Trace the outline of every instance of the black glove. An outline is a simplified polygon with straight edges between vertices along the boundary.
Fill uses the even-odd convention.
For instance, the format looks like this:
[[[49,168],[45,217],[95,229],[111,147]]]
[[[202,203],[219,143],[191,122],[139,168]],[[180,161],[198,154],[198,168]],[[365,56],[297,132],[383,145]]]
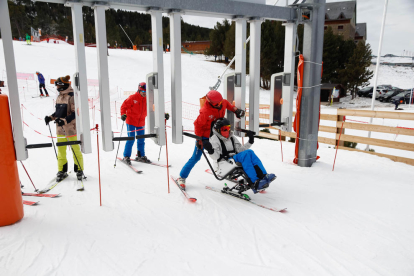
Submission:
[[[52,120],[53,119],[49,116],[45,116],[44,120],[45,120],[46,125],[48,125]]]
[[[64,126],[66,124],[65,120],[59,118],[55,120],[55,123],[59,126]]]
[[[248,132],[248,134],[247,134],[249,138],[248,142],[251,144],[255,143],[254,142],[254,136],[253,132]]]
[[[165,113],[165,119],[168,120],[169,120],[170,116],[168,113]]]
[[[203,142],[201,140],[197,140],[196,143],[197,148],[199,149],[203,149]]]
[[[202,141],[203,143],[204,149],[206,149],[209,154],[213,154],[214,152],[214,150],[211,143],[210,144],[209,140],[204,140]]]
[[[237,118],[239,119],[243,117],[245,115],[245,111],[240,109],[238,109],[233,113],[235,113]]]
[[[124,113],[121,117],[121,120],[125,121],[127,117],[126,113],[125,115]]]

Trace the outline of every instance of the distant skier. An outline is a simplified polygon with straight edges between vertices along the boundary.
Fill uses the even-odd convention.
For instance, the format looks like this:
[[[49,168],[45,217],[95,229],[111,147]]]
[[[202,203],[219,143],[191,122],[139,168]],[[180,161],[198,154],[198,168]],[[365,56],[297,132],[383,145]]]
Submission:
[[[26,41],[28,45],[31,45],[31,36],[26,33]]]
[[[176,180],[180,186],[185,189],[185,182],[192,169],[202,156],[203,144],[206,140],[208,142],[209,138],[211,135],[211,130],[215,122],[219,119],[223,118],[225,114],[226,109],[231,111],[235,113],[237,118],[242,118],[246,111],[239,109],[226,100],[222,96],[217,90],[212,90],[207,93],[206,97],[206,101],[204,105],[200,110],[200,113],[194,123],[195,129],[195,135],[202,137],[202,141],[197,141],[191,158],[187,162],[182,169],[180,173],[180,177]]]
[[[45,87],[45,80],[43,76],[40,72],[37,71],[36,74],[38,78],[39,84],[40,95],[41,97],[45,95],[43,93],[42,91],[42,87],[44,90],[47,98],[48,96],[49,98],[49,95]]]
[[[236,162],[240,163],[253,184],[251,188],[255,194],[256,193],[261,190],[267,188],[272,181],[277,177],[273,174],[267,174],[267,173],[262,163],[253,151],[249,149],[254,142],[254,137],[252,132],[248,133],[249,138],[248,142],[242,146],[236,137],[231,132],[231,128],[230,121],[225,118],[221,119],[218,119],[214,125],[213,131],[213,135],[209,140],[203,141],[204,148],[207,150],[210,156],[215,162],[216,167],[215,170],[219,176],[223,176],[235,167],[237,166]]]
[[[53,119],[56,124],[57,142],[67,142],[67,138],[70,141],[77,141],[76,122],[75,114],[74,93],[69,81],[70,77],[68,74],[67,76],[58,78],[55,82],[59,95],[56,100],[56,110],[52,115],[44,117],[46,124],[49,124]],[[66,155],[66,150],[67,146],[58,146],[58,171],[56,181],[60,181],[67,177],[68,165]],[[80,150],[80,146],[77,144],[71,146],[73,151],[74,167],[78,180],[82,179],[84,167],[82,154]]]
[[[127,123],[128,136],[132,137],[145,134],[145,119],[147,115],[146,90],[146,82],[141,82],[138,87],[138,91],[132,95],[131,95],[122,103],[121,108],[121,119]],[[148,163],[152,162],[145,156],[145,139],[143,138],[141,139],[137,139],[137,157],[134,159],[137,161]],[[134,140],[129,140],[126,142],[123,155],[124,155],[124,161],[130,165],[131,163],[130,156],[131,158],[132,148],[135,142],[135,138]]]
[[[48,44],[49,42],[49,37],[46,38],[47,42]]]

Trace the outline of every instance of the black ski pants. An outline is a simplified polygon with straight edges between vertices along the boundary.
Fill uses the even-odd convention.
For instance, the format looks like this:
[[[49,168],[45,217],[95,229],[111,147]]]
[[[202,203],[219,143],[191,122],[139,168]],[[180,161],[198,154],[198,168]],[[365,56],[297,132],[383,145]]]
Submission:
[[[44,83],[40,83],[39,86],[40,93],[43,95],[42,88],[44,89],[46,95],[48,95],[48,93],[45,87],[45,84]]]

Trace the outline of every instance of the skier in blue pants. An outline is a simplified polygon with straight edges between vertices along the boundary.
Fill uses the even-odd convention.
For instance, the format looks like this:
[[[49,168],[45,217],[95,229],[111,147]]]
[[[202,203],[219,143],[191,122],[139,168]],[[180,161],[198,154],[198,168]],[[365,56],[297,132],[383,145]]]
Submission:
[[[213,130],[213,136],[208,140],[203,140],[203,146],[208,152],[210,156],[215,162],[215,170],[220,177],[225,175],[236,166],[236,163],[240,163],[253,184],[253,187],[250,187],[253,191],[255,193],[268,187],[271,182],[277,178],[273,173],[268,174],[261,161],[252,150],[249,149],[254,142],[254,136],[250,131],[248,142],[242,146],[238,140],[231,132],[231,126],[229,120],[225,118],[223,118],[216,121]]]

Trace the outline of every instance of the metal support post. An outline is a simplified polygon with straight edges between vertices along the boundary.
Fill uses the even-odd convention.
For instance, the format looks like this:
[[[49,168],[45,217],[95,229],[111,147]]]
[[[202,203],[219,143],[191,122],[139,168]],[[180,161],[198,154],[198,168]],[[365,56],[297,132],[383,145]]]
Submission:
[[[249,91],[249,130],[259,133],[259,112],[260,90],[260,54],[261,30],[261,26],[262,20],[258,19],[250,20],[250,36],[251,40],[250,45],[250,57],[249,72],[250,76]]]
[[[87,76],[85,52],[84,35],[82,4],[73,2],[67,2],[66,6],[71,6],[75,50],[76,64],[78,75],[77,81],[75,81],[75,93],[76,105],[80,112],[76,114],[78,132],[78,137],[81,141],[81,149],[84,154],[90,153],[92,152],[90,127],[89,108],[88,97]]]
[[[157,145],[161,146],[165,145],[165,119],[164,114],[165,114],[164,91],[164,81],[163,58],[163,40],[162,17],[162,11],[160,10],[152,9],[148,11],[151,15],[152,37],[153,68],[153,72],[156,72],[155,76],[156,78],[154,86],[154,102],[155,112],[154,117],[155,125],[155,129],[157,136],[156,141]],[[151,106],[146,108],[152,108]]]
[[[245,106],[246,66],[246,39],[247,19],[243,18],[234,19],[236,23],[235,38],[235,104],[237,108],[245,110]],[[235,128],[245,129],[245,117],[239,119],[235,119]],[[246,135],[243,133],[235,130],[235,135],[240,137],[244,137]]]
[[[111,124],[109,80],[107,53],[106,23],[105,18],[105,11],[108,7],[108,6],[97,4],[95,4],[91,7],[94,9],[96,36],[98,59],[98,68],[99,84],[100,102],[102,131],[103,151],[112,151],[114,148],[113,142],[112,140],[113,136]]]
[[[280,126],[280,130],[281,129],[288,132],[292,131],[292,117],[294,100],[293,96],[294,92],[295,61],[296,45],[297,23],[284,23],[285,29],[285,44],[284,67],[284,78],[282,86],[282,114],[281,118],[284,125]]]
[[[183,144],[183,137],[182,133],[183,129],[182,122],[182,81],[181,58],[181,14],[173,10],[170,14],[170,24],[171,66],[171,103],[172,135],[172,142],[176,144]]]
[[[3,43],[3,47],[4,57],[7,74],[9,93],[9,102],[11,111],[11,115],[13,134],[14,143],[16,155],[16,160],[20,161],[28,159],[28,153],[26,149],[26,140],[23,135],[23,128],[20,110],[20,104],[18,87],[14,54],[10,21],[8,5],[8,1],[2,0],[0,2],[0,26]]]
[[[298,136],[299,138],[299,144],[298,165],[302,167],[310,167],[316,161],[317,155],[318,123],[319,125],[320,95],[321,69],[323,47],[325,8],[325,4],[326,0],[309,0],[309,4],[314,4],[310,16],[310,21],[305,22],[304,31],[304,45],[303,54],[305,60],[303,82],[303,88],[301,106],[300,128]]]

